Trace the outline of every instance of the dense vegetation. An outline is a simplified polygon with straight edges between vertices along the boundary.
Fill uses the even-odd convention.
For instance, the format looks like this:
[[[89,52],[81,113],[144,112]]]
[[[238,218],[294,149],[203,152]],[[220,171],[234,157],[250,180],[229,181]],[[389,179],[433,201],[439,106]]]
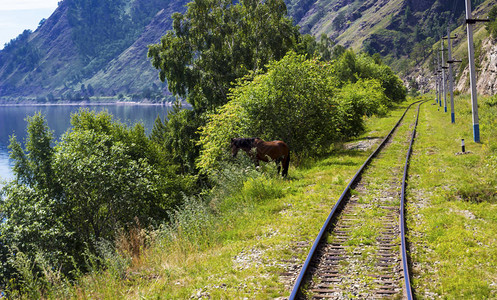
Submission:
[[[3,189],[5,197],[1,205],[2,221],[0,228],[4,254],[9,253],[3,260],[2,281],[15,277],[12,269],[20,252],[34,259],[33,263],[39,263],[41,258],[47,265],[56,266],[63,274],[86,269],[85,255],[97,255],[100,242],[115,240],[117,231],[135,226],[149,226],[167,220],[169,210],[181,202],[183,196],[192,191],[192,182],[188,176],[176,176],[175,167],[168,161],[168,157],[145,135],[143,126],[137,125],[131,129],[112,120],[110,114],[82,111],[72,116],[72,127],[53,148],[53,135],[40,114],[28,118],[28,133],[25,150],[13,135],[11,139],[11,157],[15,160],[14,173],[16,178]],[[36,274],[40,269],[38,265],[31,270]]]
[[[285,140],[296,154],[303,156],[313,156],[325,153],[332,143],[356,136],[364,129],[363,116],[384,115],[391,104],[404,100],[407,93],[401,82],[386,66],[376,64],[372,58],[364,54],[357,56],[352,51],[346,51],[338,60],[330,63],[317,60],[306,60],[304,56],[291,52],[281,60],[268,65],[268,73],[247,79],[231,91],[231,101],[219,109],[218,113],[210,115],[210,120],[203,129],[201,138],[202,152],[198,165],[206,172],[215,169],[227,154],[226,143],[230,138],[242,136],[257,136],[267,140],[278,139]]]
[[[186,98],[196,111],[202,112],[226,103],[230,86],[236,79],[246,75],[250,71],[255,72],[266,69],[265,65],[272,60],[280,60],[288,50],[294,48],[298,41],[299,35],[297,28],[286,15],[286,6],[282,0],[273,0],[262,3],[258,1],[248,0],[235,4],[231,1],[207,0],[197,0],[188,3],[188,10],[184,15],[177,13],[173,15],[173,30],[168,32],[161,40],[161,44],[150,46],[149,54],[155,67],[160,70],[160,77],[163,81],[167,79],[169,88],[173,93]]]
[[[293,273],[298,265],[303,262],[312,242],[346,183],[369,155],[370,151],[338,150],[323,159],[311,158],[290,170],[290,177],[284,180],[275,176],[272,165],[263,166],[263,173],[231,161],[215,178],[216,188],[200,196],[185,198],[183,206],[170,214],[173,221],[155,230],[133,230],[128,234],[142,247],[133,253],[125,238],[116,239],[117,251],[105,244],[100,247],[105,259],[105,270],[91,267],[89,273],[73,281],[67,281],[53,268],[44,264],[43,279],[28,276],[32,270],[29,258],[18,253],[17,266],[24,270],[23,284],[33,289],[24,291],[24,295],[54,299],[68,298],[87,299],[141,298],[152,299],[166,296],[176,299],[198,298],[227,299],[242,297],[253,298],[274,298],[288,296]],[[451,125],[449,116],[428,103],[421,107],[420,122],[410,169],[408,199],[409,237],[414,265],[413,280],[416,296],[479,299],[495,298],[497,291],[491,280],[495,275],[497,248],[494,234],[497,227],[495,181],[497,144],[495,140],[497,107],[495,97],[487,99],[480,98],[481,108],[482,144],[472,143],[471,112],[469,96],[456,97],[457,124]],[[359,139],[375,136],[384,136],[398,119],[409,103],[402,103],[385,118],[367,118],[367,130]],[[461,137],[466,137],[468,154],[459,156]],[[48,289],[41,289],[44,282],[48,283]]]
[[[72,116],[72,126],[56,143],[41,114],[28,118],[28,135],[24,147],[14,136],[11,140],[11,156],[15,163],[14,171],[15,179],[3,189],[4,198],[0,206],[4,222],[0,225],[2,252],[2,282],[14,295],[18,292],[34,297],[47,296],[57,284],[80,277],[84,272],[102,268],[117,270],[121,277],[127,258],[146,246],[146,241],[138,237],[143,228],[167,228],[172,232],[181,231],[181,210],[204,205],[222,196],[217,190],[232,179],[224,175],[231,162],[224,160],[228,138],[243,135],[258,135],[266,139],[284,139],[301,159],[329,153],[332,144],[360,134],[363,130],[365,116],[385,115],[389,107],[405,100],[406,92],[401,80],[376,57],[352,52],[334,44],[325,36],[318,41],[308,35],[302,36],[286,15],[286,5],[280,0],[231,2],[207,0],[196,0],[189,4],[186,14],[174,14],[174,29],[166,34],[159,45],[151,46],[149,52],[162,80],[168,79],[173,95],[186,98],[193,108],[185,110],[178,105],[166,120],[157,119],[150,136],[146,136],[141,125],[129,128],[115,121],[106,113],[97,114],[84,110]],[[203,223],[201,210],[193,216]],[[91,93],[92,87],[81,86],[81,90]]]

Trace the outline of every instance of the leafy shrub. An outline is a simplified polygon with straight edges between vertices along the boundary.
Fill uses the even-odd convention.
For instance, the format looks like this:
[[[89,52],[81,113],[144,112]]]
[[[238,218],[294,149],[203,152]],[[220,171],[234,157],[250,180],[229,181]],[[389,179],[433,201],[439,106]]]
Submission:
[[[351,137],[356,135],[364,130],[364,116],[381,115],[385,115],[388,109],[389,100],[385,94],[380,82],[374,79],[363,80],[361,79],[356,82],[347,84],[339,91],[335,97],[339,103],[338,108],[342,127],[338,128],[343,136]]]
[[[270,63],[266,74],[256,76],[251,80],[247,77],[237,88],[231,89],[230,102],[218,109],[216,114],[211,114],[207,125],[201,128],[200,144],[202,148],[197,165],[203,172],[210,173],[219,169],[220,161],[227,160],[230,138],[256,136],[265,140],[283,140],[288,144],[293,152],[303,156],[321,154],[328,150],[332,143],[359,134],[363,129],[363,117],[375,114],[384,114],[392,102],[385,93],[385,89],[382,74],[389,76],[388,72],[380,72],[383,68],[378,69],[365,67],[366,63],[358,64],[352,52],[345,52],[337,64],[315,60],[306,60],[304,56],[290,52],[282,60]]]
[[[376,79],[382,86],[385,94],[392,103],[398,103],[406,100],[407,90],[402,81],[388,66],[376,62],[374,58],[364,53],[357,55],[352,51],[348,50],[340,57],[335,66],[335,72],[342,85],[350,82],[354,83],[360,79]]]
[[[257,136],[266,140],[280,139],[289,144],[293,151],[300,152],[315,153],[327,147],[336,136],[333,124],[337,114],[336,105],[333,98],[336,82],[331,74],[332,69],[330,64],[307,60],[302,56],[291,53],[280,61],[271,63],[267,74],[256,76],[252,81],[247,80],[238,87],[232,90],[229,103],[219,109],[217,114],[210,115],[210,122],[203,128],[200,143],[203,146],[198,166],[205,171],[214,166],[225,150],[231,137],[242,136]]]
[[[16,247],[30,258],[39,253],[46,253],[45,258],[48,264],[60,269],[62,273],[67,274],[76,267],[85,268],[84,249],[95,255],[100,255],[98,244],[104,241],[115,241],[116,235],[121,228],[128,228],[136,223],[136,219],[145,226],[152,225],[167,220],[169,212],[179,205],[184,195],[192,190],[193,182],[190,178],[176,175],[176,168],[145,134],[142,124],[131,128],[112,120],[112,116],[105,112],[98,113],[82,110],[71,118],[72,128],[64,134],[55,147],[50,146],[53,141],[51,132],[40,114],[28,119],[29,123],[25,151],[14,136],[11,140],[11,156],[15,161],[14,172],[15,178],[2,190],[5,197],[0,204],[3,221],[0,225],[1,246]],[[8,279],[14,271],[8,262],[9,255],[1,258],[6,266],[2,273],[3,279]]]

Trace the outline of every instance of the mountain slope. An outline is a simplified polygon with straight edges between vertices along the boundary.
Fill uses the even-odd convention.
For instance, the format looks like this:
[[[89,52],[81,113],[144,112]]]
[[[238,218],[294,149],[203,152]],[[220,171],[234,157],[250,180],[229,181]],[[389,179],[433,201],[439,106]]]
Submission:
[[[147,58],[148,44],[157,43],[160,39],[171,27],[172,21],[171,16],[173,9],[163,9],[158,13],[136,41],[116,58],[109,62],[104,68],[100,70],[92,77],[84,81],[87,86],[91,84],[97,93],[104,94],[108,91],[112,91],[114,95],[118,93],[125,93],[127,94],[140,91],[149,88],[150,91],[167,90],[167,86],[159,80],[156,69],[152,67],[151,63]]]
[[[48,96],[49,101],[55,98],[76,99],[91,95],[114,96],[118,93],[138,94],[153,88],[160,93],[166,88],[158,79],[146,56],[148,44],[159,42],[160,38],[171,26],[170,14],[184,11],[186,1],[152,0],[112,0],[104,1],[82,0],[66,0],[61,2],[55,12],[33,33],[28,31],[7,45],[0,53],[0,97],[19,97]]]
[[[54,90],[58,87],[58,83],[70,75],[71,70],[81,68],[84,64],[78,59],[76,59],[74,54],[78,51],[71,37],[71,31],[67,17],[69,7],[61,4],[49,19],[35,32],[31,34],[26,31],[19,37],[4,48],[0,53],[0,95],[30,95],[38,93],[44,90]],[[29,49],[26,53],[20,52],[23,48]]]
[[[26,31],[0,51],[0,99],[29,98],[38,98],[50,100],[63,99],[81,99],[91,96],[112,96],[125,95],[148,99],[161,98],[168,94],[166,85],[158,80],[157,73],[146,56],[147,45],[158,42],[171,26],[171,15],[175,12],[185,12],[187,0],[63,0],[50,18],[43,23],[35,32]],[[438,0],[286,0],[289,13],[300,27],[302,33],[309,33],[317,37],[324,33],[337,43],[358,51],[363,50],[372,54],[379,53],[384,61],[408,81],[420,75],[419,68],[425,68],[433,53],[432,49],[449,24],[452,30],[464,22],[464,1]],[[474,8],[481,3],[484,12],[494,0],[472,0]],[[422,80],[414,80],[423,85]]]

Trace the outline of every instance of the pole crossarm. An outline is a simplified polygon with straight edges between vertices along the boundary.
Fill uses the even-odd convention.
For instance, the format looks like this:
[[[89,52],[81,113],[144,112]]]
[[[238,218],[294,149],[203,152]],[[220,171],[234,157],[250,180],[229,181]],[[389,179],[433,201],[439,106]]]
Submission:
[[[447,60],[447,63],[451,64],[454,63],[460,63],[463,61],[461,60]]]
[[[488,19],[466,19],[466,24],[476,24],[478,22],[490,22],[490,20]]]

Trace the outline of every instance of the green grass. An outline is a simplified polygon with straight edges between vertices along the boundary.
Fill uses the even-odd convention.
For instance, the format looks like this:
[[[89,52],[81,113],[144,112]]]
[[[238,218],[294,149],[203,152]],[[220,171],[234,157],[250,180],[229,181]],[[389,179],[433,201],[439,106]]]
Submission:
[[[334,204],[353,175],[371,153],[337,148],[328,158],[302,160],[298,166],[291,165],[287,180],[276,176],[273,164],[263,165],[263,172],[228,165],[218,187],[208,196],[188,200],[184,209],[177,211],[174,224],[148,233],[151,242],[140,257],[133,258],[123,272],[95,271],[82,277],[75,283],[58,284],[45,298],[114,299],[186,299],[190,298],[235,299],[269,299],[289,296],[293,277],[292,270],[299,270],[317,234]],[[451,125],[449,116],[428,103],[422,106],[419,127],[410,170],[407,216],[412,259],[416,264],[413,270],[414,286],[418,298],[476,299],[496,297],[497,265],[497,251],[495,233],[497,229],[497,205],[492,195],[495,191],[495,172],[497,168],[496,113],[493,107],[481,104],[482,144],[471,143],[471,119],[468,98],[457,98],[457,125]],[[384,137],[403,112],[408,103],[399,106],[387,118],[371,118],[367,120],[367,131],[356,140]],[[368,210],[368,225],[353,233],[351,242],[366,244],[377,233],[368,229],[380,226],[378,211]],[[389,172],[373,173],[366,177],[372,188],[392,176]],[[392,154],[376,164],[386,164],[402,159],[392,153],[402,150],[402,142],[391,144]],[[455,155],[460,149],[460,138],[465,138],[470,155]],[[370,195],[359,201],[371,201],[376,195]],[[371,246],[364,246],[367,251],[375,251]],[[413,112],[407,115],[409,121],[413,116]]]
[[[468,96],[456,98],[456,124],[450,124],[450,114],[437,110],[436,106],[428,104],[423,106],[421,111],[419,132],[416,140],[410,172],[407,216],[408,216],[409,237],[412,247],[412,260],[417,263],[413,270],[414,278],[414,288],[421,298],[443,297],[448,299],[465,298],[476,299],[493,298],[497,297],[497,271],[497,247],[495,235],[497,228],[497,206],[495,202],[496,185],[495,142],[495,120],[497,110],[485,105],[486,99],[480,99],[480,123],[482,138],[482,143],[473,143],[471,113]],[[470,154],[456,155],[461,149],[461,138],[465,139],[466,149]]]
[[[265,299],[289,295],[291,278],[280,275],[299,267],[304,260],[316,236],[336,201],[351,178],[371,152],[342,150],[338,147],[328,158],[303,160],[298,167],[291,166],[288,179],[282,179],[275,175],[273,164],[263,165],[264,173],[252,170],[240,171],[235,167],[227,167],[223,182],[210,197],[211,201],[207,203],[201,199],[189,199],[186,209],[177,212],[175,225],[152,233],[153,242],[143,255],[128,266],[124,278],[113,276],[108,272],[94,272],[79,279],[69,293],[76,298],[96,298],[115,299],[119,298],[172,299],[209,296],[215,299]],[[384,137],[401,115],[407,104],[402,104],[387,117],[368,119],[369,129],[362,137]],[[358,232],[359,236],[367,238],[372,233]],[[194,228],[188,228],[187,224],[194,224]]]

